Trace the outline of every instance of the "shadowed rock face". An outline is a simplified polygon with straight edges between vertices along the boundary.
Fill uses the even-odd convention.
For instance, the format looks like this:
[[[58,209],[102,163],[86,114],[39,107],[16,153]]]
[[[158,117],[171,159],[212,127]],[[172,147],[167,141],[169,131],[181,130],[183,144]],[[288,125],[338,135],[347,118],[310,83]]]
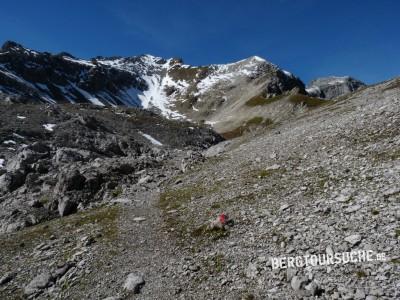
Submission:
[[[319,78],[310,82],[306,90],[308,94],[314,97],[324,98],[328,99],[332,99],[352,92],[357,90],[362,87],[366,86],[366,84],[358,80],[348,76],[342,77],[338,77],[333,76],[329,77]]]
[[[6,42],[0,50],[0,91],[12,100],[20,102],[35,101],[54,103],[80,103],[89,102],[100,105],[104,104],[141,106],[137,99],[130,99],[119,94],[123,91],[127,90],[146,89],[146,83],[134,74],[115,68],[109,68],[100,65],[96,65],[96,61],[85,61],[77,59],[66,53],[55,55],[45,52],[41,53],[26,48],[14,42]]]

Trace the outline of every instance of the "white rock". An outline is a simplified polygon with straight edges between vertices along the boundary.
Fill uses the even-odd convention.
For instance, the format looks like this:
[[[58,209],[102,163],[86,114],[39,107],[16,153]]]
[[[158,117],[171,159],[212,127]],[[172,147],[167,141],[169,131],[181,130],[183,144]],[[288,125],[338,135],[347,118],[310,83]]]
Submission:
[[[256,278],[258,274],[257,265],[256,263],[249,263],[248,267],[246,269],[245,274],[246,272],[246,277],[251,278],[249,279],[253,279]]]
[[[140,289],[142,288],[145,283],[143,276],[139,274],[130,273],[127,277],[123,286],[124,289],[128,291],[134,292],[135,294],[140,293]]]
[[[49,272],[45,272],[40,274],[33,278],[31,282],[25,287],[24,292],[26,295],[30,295],[40,291],[40,290],[45,288],[48,287],[53,279],[50,273]]]
[[[272,165],[266,168],[267,172],[269,170],[276,170],[280,168],[280,165],[276,164],[275,164],[273,165]]]
[[[361,205],[354,205],[352,206],[351,206],[345,209],[345,212],[348,213],[352,213],[358,211],[361,207]]]
[[[354,246],[355,245],[359,243],[362,239],[361,235],[357,234],[353,234],[355,235],[351,235],[345,238],[344,240]]]

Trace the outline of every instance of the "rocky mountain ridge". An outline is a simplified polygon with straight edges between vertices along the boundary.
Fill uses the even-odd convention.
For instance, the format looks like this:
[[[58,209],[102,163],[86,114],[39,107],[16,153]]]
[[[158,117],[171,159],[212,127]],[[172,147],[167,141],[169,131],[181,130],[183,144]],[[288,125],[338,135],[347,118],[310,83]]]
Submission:
[[[187,119],[196,122],[206,122],[219,132],[231,135],[252,125],[269,124],[278,122],[289,117],[299,109],[309,108],[308,102],[314,102],[319,100],[306,99],[302,96],[329,98],[334,94],[322,91],[318,93],[313,92],[307,95],[303,82],[296,76],[259,57],[255,56],[234,63],[204,66],[186,66],[181,59],[165,59],[148,55],[125,57],[96,57],[89,60],[79,59],[65,52],[54,55],[46,52],[36,52],[14,42],[6,42],[0,50],[0,91],[2,98],[15,102],[39,101],[47,103],[90,103],[101,106],[105,105],[118,106],[133,106],[152,110],[169,118]],[[284,100],[268,106],[252,105],[257,96],[261,102],[271,103],[277,100]],[[356,89],[336,88],[335,96]],[[299,95],[294,102],[285,96],[294,94]]]
[[[266,87],[268,93],[279,94],[296,86],[305,87],[302,83],[291,74],[258,57],[253,57],[231,64],[194,67],[185,64],[179,59],[165,59],[148,55],[128,57],[112,57],[108,58],[98,57],[87,60],[79,59],[65,52],[54,55],[46,52],[42,53],[28,49],[19,44],[9,41],[2,46],[0,54],[1,72],[2,77],[1,88],[4,93],[8,91],[12,94],[22,94],[26,91],[26,97],[31,97],[52,103],[57,102],[61,103],[90,102],[97,105],[124,105],[137,106],[145,108],[156,107],[164,114],[171,113],[166,106],[165,99],[160,99],[178,93],[187,96],[200,96],[211,87],[234,77],[246,77],[254,79],[268,72],[277,73],[282,80],[293,79],[288,84],[278,81]],[[13,81],[20,84],[18,88],[25,84],[25,89],[21,92],[8,85]]]

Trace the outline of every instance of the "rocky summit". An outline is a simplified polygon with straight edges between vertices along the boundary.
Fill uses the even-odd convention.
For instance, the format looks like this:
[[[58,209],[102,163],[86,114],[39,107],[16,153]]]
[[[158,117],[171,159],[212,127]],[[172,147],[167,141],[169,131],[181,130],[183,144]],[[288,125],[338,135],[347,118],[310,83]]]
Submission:
[[[329,77],[316,80],[306,87],[298,77],[257,56],[224,65],[186,66],[181,59],[165,59],[147,55],[128,57],[98,57],[85,61],[67,53],[53,54],[31,50],[14,42],[6,42],[0,53],[0,299],[355,299],[399,299],[400,209],[400,78],[395,78],[369,87],[350,77]],[[311,258],[311,263],[299,263],[303,257]]]
[[[348,94],[366,86],[366,84],[360,81],[349,76],[340,77],[334,76],[330,76],[332,77],[327,77],[315,79],[310,82],[306,89],[307,93],[315,97],[317,97],[329,99],[333,99],[342,95]]]

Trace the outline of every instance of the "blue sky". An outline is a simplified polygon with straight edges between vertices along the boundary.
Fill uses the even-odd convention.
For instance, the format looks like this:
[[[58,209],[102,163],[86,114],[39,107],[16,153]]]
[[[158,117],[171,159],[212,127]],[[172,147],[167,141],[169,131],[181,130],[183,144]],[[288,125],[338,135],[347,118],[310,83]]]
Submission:
[[[378,82],[400,75],[400,0],[349,0],[345,1],[305,0],[197,0],[158,0],[135,1],[121,0],[75,1],[38,0],[34,1],[3,1],[0,13],[0,44],[6,40],[13,40],[33,49],[54,52],[66,51],[78,57],[88,58],[99,55],[106,56],[128,56],[147,53],[164,57],[182,57],[186,63],[196,65],[230,62],[254,55],[258,55],[292,72],[307,82],[316,77],[330,75],[351,75],[368,83]]]

